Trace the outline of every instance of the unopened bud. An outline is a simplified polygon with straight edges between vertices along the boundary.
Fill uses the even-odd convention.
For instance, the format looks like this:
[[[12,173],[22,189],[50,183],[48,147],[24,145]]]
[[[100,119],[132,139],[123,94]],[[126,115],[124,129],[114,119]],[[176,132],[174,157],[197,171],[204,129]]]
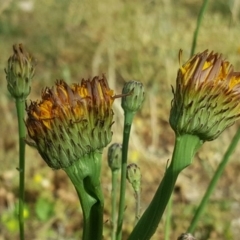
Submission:
[[[31,90],[31,82],[34,75],[34,62],[32,58],[24,49],[22,45],[22,44],[17,45],[16,43],[13,47],[14,54],[8,59],[8,65],[6,70],[5,68],[7,83],[8,90],[12,96],[13,97],[19,99],[25,100],[29,94]]]
[[[108,164],[112,171],[116,171],[120,170],[121,166],[122,152],[122,145],[117,143],[115,143],[111,145],[108,149]]]
[[[136,164],[132,163],[133,164],[129,164],[127,168],[127,178],[129,182],[132,186],[135,192],[140,192],[141,188],[141,174],[140,169]]]
[[[123,107],[124,111],[133,112],[135,113],[137,111],[141,108],[144,100],[145,94],[144,88],[142,83],[137,81],[130,81],[125,84],[123,88],[122,93],[124,95],[122,98],[122,109]]]

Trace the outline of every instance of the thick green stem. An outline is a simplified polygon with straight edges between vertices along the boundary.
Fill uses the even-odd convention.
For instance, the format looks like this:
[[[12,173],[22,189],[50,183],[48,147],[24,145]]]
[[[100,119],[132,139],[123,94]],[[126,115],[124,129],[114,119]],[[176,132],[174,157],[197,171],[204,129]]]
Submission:
[[[195,28],[193,39],[191,51],[191,53],[190,57],[193,56],[193,55],[195,51],[198,35],[200,26],[201,26],[202,21],[204,13],[205,13],[208,1],[209,0],[203,0],[203,2],[198,16],[196,30]]]
[[[25,138],[26,132],[24,120],[24,113],[25,103],[24,101],[20,99],[16,99],[16,105],[18,121],[19,144],[19,168],[18,166],[19,174],[19,223],[20,240],[24,240],[24,209],[25,181]]]
[[[118,172],[120,171],[112,171],[112,192],[111,196],[112,208],[112,214],[111,218],[112,224],[112,228],[111,239],[114,240],[116,239],[116,232],[117,228],[116,219],[117,221],[116,217],[117,201],[116,202],[117,192],[117,180]]]
[[[144,213],[130,235],[128,240],[146,240],[150,239],[155,232],[162,217],[164,211],[170,198],[175,185],[175,183],[180,172],[189,165],[191,164],[192,159],[196,152],[202,144],[202,142],[197,136],[189,135],[184,135],[182,136],[178,136],[175,141],[175,145],[171,163],[169,167],[168,167],[162,180],[149,206]]]
[[[215,188],[217,183],[223,172],[228,162],[230,157],[235,149],[240,139],[240,128],[239,128],[232,140],[224,156],[215,173],[201,202],[195,214],[190,226],[189,227],[187,232],[192,233],[193,233],[200,218],[203,213],[203,212],[210,197]]]
[[[166,218],[165,227],[164,232],[165,230],[164,239],[165,240],[169,240],[170,238],[171,223],[172,207],[172,203],[173,199],[172,196],[171,196],[168,203],[166,213]]]
[[[124,121],[123,137],[122,150],[122,157],[121,174],[121,178],[120,197],[119,207],[118,218],[117,229],[116,238],[117,240],[121,240],[122,236],[122,230],[123,220],[125,205],[125,200],[126,182],[127,166],[128,146],[131,128],[132,123],[134,115],[133,113],[129,112],[125,112]]]
[[[76,190],[82,207],[83,215],[83,240],[88,240],[92,239],[97,240],[102,240],[103,222],[103,213],[104,201],[100,183],[101,161],[102,153],[98,152],[93,152],[83,156],[80,160],[69,167],[64,169],[67,174],[71,180]]]

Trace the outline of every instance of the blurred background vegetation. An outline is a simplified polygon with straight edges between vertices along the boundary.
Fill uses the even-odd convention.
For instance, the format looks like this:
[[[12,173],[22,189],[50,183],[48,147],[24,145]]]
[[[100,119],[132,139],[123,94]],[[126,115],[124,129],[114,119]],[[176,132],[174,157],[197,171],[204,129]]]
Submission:
[[[4,70],[8,58],[12,53],[12,45],[21,42],[37,61],[36,72],[29,99],[35,100],[40,98],[42,89],[47,86],[51,87],[57,79],[63,79],[69,83],[78,82],[83,78],[90,78],[98,74],[106,74],[110,85],[119,94],[124,82],[130,80],[138,80],[144,83],[146,90],[146,100],[142,110],[135,119],[130,143],[129,162],[136,162],[142,171],[142,211],[147,207],[164,173],[167,162],[171,157],[174,141],[174,135],[168,124],[168,120],[172,97],[171,86],[175,84],[177,70],[179,66],[178,57],[179,48],[183,50],[183,63],[189,58],[196,21],[202,2],[201,0],[135,0],[131,1],[121,0],[24,0],[0,0],[0,70],[2,68],[0,94],[0,110],[1,114],[0,131],[0,240],[18,239],[18,227],[16,207],[18,196],[18,141],[15,105],[7,90]],[[76,193],[63,171],[50,170],[34,149],[26,148],[26,240],[59,239],[75,240],[80,238],[82,221],[79,217],[81,211]],[[176,239],[181,233],[186,231],[194,211],[202,196],[237,127],[233,126],[222,134],[216,141],[205,144],[198,154],[193,163],[179,178],[173,197],[172,230],[171,239]],[[240,165],[239,158],[240,150],[237,150],[222,177],[195,234],[198,239],[224,240],[229,239],[239,239],[240,231]],[[221,52],[235,66],[235,70],[240,70],[240,0],[210,0],[200,31],[197,46],[197,52],[207,49]],[[110,239],[110,211],[111,175],[104,157],[103,162],[102,186],[105,194],[104,239]],[[124,239],[126,239],[134,224],[134,193],[128,185],[127,202],[124,227]],[[118,98],[114,104],[115,118],[113,142],[121,142],[122,122],[122,112]],[[164,220],[152,239],[163,239]]]

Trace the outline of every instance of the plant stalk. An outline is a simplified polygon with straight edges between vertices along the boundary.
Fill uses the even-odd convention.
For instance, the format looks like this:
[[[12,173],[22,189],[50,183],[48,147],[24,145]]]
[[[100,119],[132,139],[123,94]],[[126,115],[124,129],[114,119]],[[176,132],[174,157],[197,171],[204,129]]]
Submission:
[[[123,139],[122,148],[122,156],[121,175],[120,197],[119,206],[117,229],[116,238],[117,240],[121,240],[122,238],[122,231],[123,219],[125,207],[125,201],[126,183],[127,167],[128,147],[131,128],[131,127],[134,115],[132,112],[125,112],[124,119]]]
[[[170,238],[171,222],[172,209],[172,205],[173,197],[171,196],[168,203],[166,213],[166,218],[165,227],[164,232],[165,230],[164,239],[165,240],[169,240]]]
[[[117,220],[116,217],[117,203],[116,199],[117,195],[117,181],[118,171],[112,171],[112,195],[111,193],[112,211],[111,210],[112,216],[111,215],[112,224],[112,228],[111,239],[113,240],[117,239],[116,238],[117,223],[116,220]]]
[[[135,220],[135,226],[139,220],[140,216],[141,208],[141,196],[140,191],[136,191],[135,193],[136,201],[136,205]]]
[[[24,209],[25,189],[25,138],[26,132],[24,120],[24,115],[25,103],[24,101],[20,99],[16,99],[16,104],[18,123],[19,144],[19,165],[18,169],[19,173],[19,211],[18,215],[19,219],[19,224],[20,240],[24,240]]]
[[[131,240],[148,240],[152,237],[156,230],[171,196],[173,190],[178,176],[181,171],[189,165],[191,164],[193,156],[203,143],[197,136],[191,135],[185,134],[187,135],[178,136],[176,137],[174,150],[172,158],[170,165],[167,169],[163,178],[149,206],[146,210],[133,230],[131,234],[128,239]]]
[[[102,240],[103,220],[104,200],[102,191],[100,183],[101,161],[102,153],[98,152],[93,152],[83,157],[77,162],[73,163],[73,165],[67,168],[63,168],[72,182],[77,192],[81,205],[83,213],[83,235],[82,240],[88,240],[92,239],[97,240]]]

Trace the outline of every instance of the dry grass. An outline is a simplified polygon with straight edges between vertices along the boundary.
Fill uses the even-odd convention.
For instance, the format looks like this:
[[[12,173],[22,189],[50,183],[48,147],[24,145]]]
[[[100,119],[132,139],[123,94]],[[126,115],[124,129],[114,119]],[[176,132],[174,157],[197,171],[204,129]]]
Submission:
[[[145,84],[147,95],[144,107],[135,119],[129,156],[129,161],[138,163],[142,171],[143,178],[142,193],[143,202],[142,209],[146,208],[163,175],[167,160],[171,158],[174,136],[168,124],[170,105],[172,95],[170,86],[174,85],[178,65],[178,52],[180,48],[184,51],[184,61],[188,59],[198,12],[202,1],[198,0],[163,1],[139,0],[132,1],[118,0],[59,1],[53,0],[32,1],[1,0],[0,9],[0,68],[3,69],[11,52],[11,45],[22,42],[38,61],[35,79],[32,88],[31,99],[40,98],[40,88],[53,85],[55,79],[64,79],[68,82],[76,82],[83,78],[105,73],[109,79],[110,85],[119,94],[124,82],[133,79],[140,80]],[[81,222],[79,215],[80,211],[76,194],[63,172],[55,172],[48,168],[36,151],[27,147],[26,164],[27,168],[26,185],[26,200],[30,215],[26,221],[26,240],[55,239],[79,239]],[[0,240],[16,239],[17,227],[13,217],[14,205],[17,199],[18,185],[18,174],[16,170],[18,162],[17,130],[15,106],[7,91],[4,72],[2,71],[0,94],[1,125],[0,132],[0,213],[1,217],[0,228]],[[171,239],[176,239],[188,226],[193,212],[209,182],[213,173],[236,129],[236,125],[224,133],[218,140],[204,145],[194,162],[180,177],[174,194],[174,198]],[[196,233],[197,239],[238,239],[240,228],[240,217],[239,173],[238,150],[224,174]],[[230,6],[222,0],[210,1],[200,32],[196,51],[208,49],[220,52],[234,64],[236,70],[240,70],[240,55],[238,6],[234,6],[232,16]],[[106,240],[110,239],[109,209],[110,203],[110,173],[104,158],[102,183],[106,198],[105,225],[104,235]],[[39,198],[53,203],[54,214],[42,221],[36,213]],[[121,142],[122,114],[119,100],[115,100],[115,110],[114,141]],[[124,229],[126,238],[134,221],[134,197],[128,199]],[[152,239],[163,239],[163,223],[161,223],[158,232]],[[132,189],[128,188],[128,196],[132,195]],[[39,207],[45,208],[44,204]]]

